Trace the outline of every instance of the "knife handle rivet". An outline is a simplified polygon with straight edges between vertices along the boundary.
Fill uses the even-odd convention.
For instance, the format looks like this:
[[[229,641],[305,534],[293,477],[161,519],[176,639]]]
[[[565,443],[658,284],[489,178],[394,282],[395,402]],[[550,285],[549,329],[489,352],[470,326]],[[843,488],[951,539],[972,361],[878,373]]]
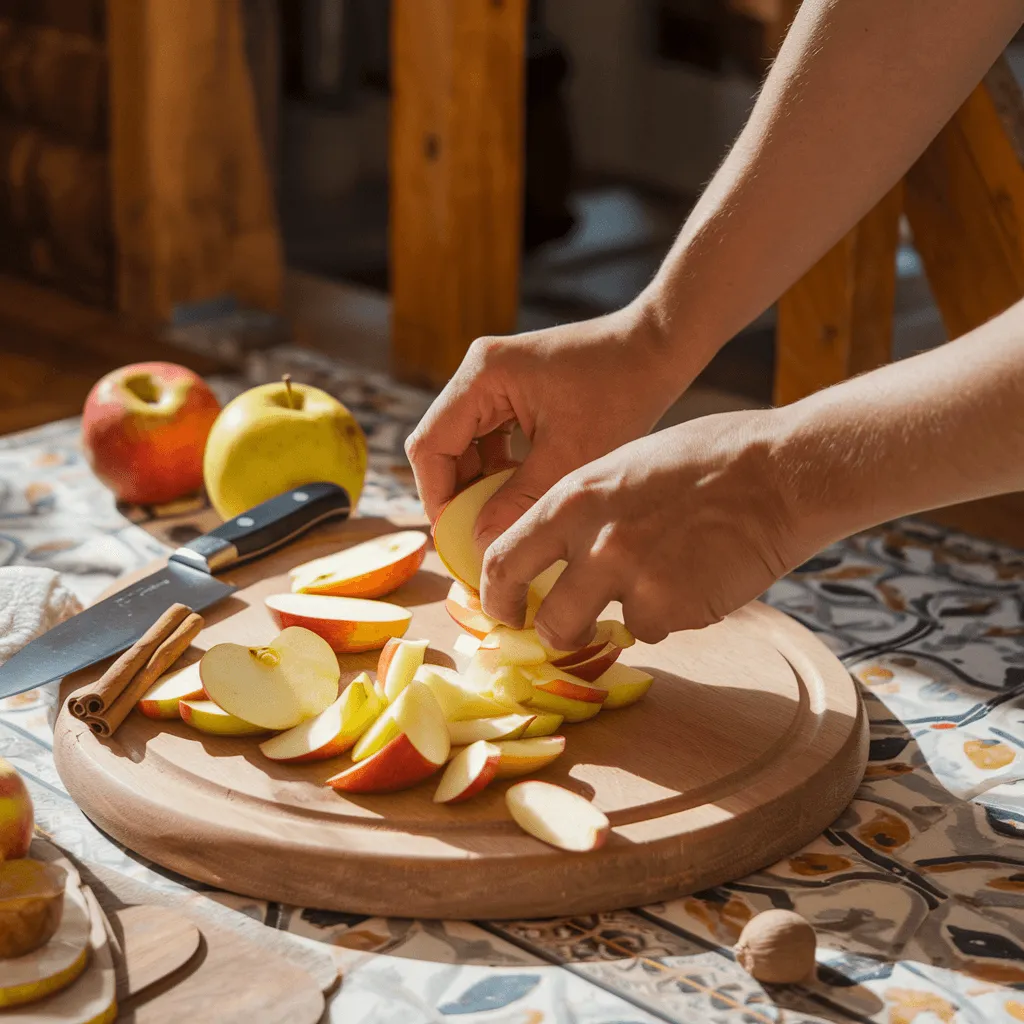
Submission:
[[[247,528],[254,525],[254,521],[251,517],[247,516],[241,516],[236,520],[236,524],[241,527]]]
[[[293,499],[297,502],[304,502],[308,500],[309,496],[306,492],[301,491],[297,491],[292,494]]]

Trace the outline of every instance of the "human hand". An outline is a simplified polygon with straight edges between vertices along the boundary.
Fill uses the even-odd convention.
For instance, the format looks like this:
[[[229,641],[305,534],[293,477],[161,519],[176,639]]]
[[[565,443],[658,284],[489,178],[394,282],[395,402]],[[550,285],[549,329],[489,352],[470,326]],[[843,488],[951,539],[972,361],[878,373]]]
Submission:
[[[511,429],[517,422],[531,443],[531,450],[516,472],[486,506],[477,522],[481,549],[502,532],[564,475],[649,431],[690,380],[672,372],[659,334],[643,311],[630,308],[597,319],[504,338],[485,338],[474,342],[463,363],[407,442],[406,448],[426,511],[431,522],[462,482],[508,463]]]
[[[573,472],[556,484],[487,549],[484,562],[482,602],[487,614],[514,627],[522,627],[528,583],[560,558],[569,563],[536,613],[534,624],[545,641],[555,649],[576,649],[592,639],[595,623],[608,603],[621,600],[625,624],[642,642],[657,643],[671,632],[710,625],[764,592],[775,580],[814,553],[813,540],[800,536],[787,487],[788,472],[778,459],[777,410],[719,414],[686,423],[632,442]]]

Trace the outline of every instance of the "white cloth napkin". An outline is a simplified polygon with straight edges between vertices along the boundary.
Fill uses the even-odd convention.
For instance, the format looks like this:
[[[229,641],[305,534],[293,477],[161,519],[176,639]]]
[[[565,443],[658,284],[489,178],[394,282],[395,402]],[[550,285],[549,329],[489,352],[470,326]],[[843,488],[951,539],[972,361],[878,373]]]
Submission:
[[[62,582],[58,573],[48,568],[24,566],[0,567],[0,665],[44,632],[82,610],[79,600]]]

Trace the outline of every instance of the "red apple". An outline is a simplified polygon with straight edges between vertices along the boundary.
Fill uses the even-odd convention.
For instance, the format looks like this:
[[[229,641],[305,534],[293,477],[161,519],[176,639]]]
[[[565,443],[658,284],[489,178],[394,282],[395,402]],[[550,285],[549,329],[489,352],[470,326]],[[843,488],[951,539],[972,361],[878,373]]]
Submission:
[[[384,648],[389,638],[404,636],[413,615],[407,609],[382,601],[298,593],[271,594],[265,598],[265,605],[274,621],[282,629],[292,626],[302,627],[322,637],[336,653],[360,653]]]
[[[199,491],[203,484],[203,457],[207,438],[221,407],[215,395],[203,379],[188,368],[171,363],[151,362],[128,365],[104,375],[90,391],[83,410],[82,437],[85,454],[94,473],[122,501],[140,504],[163,504]]]
[[[12,765],[0,757],[0,860],[21,858],[28,855],[34,827],[34,817],[32,801],[23,781]]]

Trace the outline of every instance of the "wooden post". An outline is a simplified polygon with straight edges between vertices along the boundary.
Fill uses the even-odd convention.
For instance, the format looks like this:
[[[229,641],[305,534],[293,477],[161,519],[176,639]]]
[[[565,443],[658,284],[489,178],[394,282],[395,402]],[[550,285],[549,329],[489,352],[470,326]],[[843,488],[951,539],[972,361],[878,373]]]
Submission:
[[[884,365],[891,360],[892,332],[902,190],[898,185],[802,278],[780,298],[777,309],[774,403],[782,406],[859,373]]]
[[[394,0],[392,33],[391,222],[392,363],[395,373],[404,379],[435,386],[444,385],[476,336],[513,332],[516,323],[522,216],[526,0]]]
[[[243,304],[275,311],[280,305],[283,265],[272,195],[245,52],[239,0],[107,0],[111,106],[111,174],[117,257],[117,301],[120,311],[145,321],[167,321],[179,305],[232,296]]]

